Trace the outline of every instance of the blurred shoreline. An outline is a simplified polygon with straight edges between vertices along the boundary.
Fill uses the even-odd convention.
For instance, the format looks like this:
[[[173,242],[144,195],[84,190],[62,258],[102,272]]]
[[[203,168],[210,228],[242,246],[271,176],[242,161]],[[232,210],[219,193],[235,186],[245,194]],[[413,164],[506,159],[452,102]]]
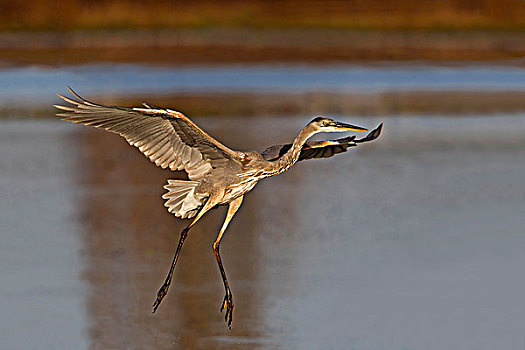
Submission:
[[[276,1],[254,0],[195,0],[191,1],[169,0],[108,0],[104,1],[72,0],[61,2],[46,0],[34,0],[29,2],[5,0],[0,3],[0,30],[50,30],[59,31],[138,28],[145,29],[181,29],[186,28],[207,29],[214,28],[297,29],[309,28],[320,29],[418,31],[434,32],[439,31],[523,31],[525,27],[525,2],[514,0],[452,0],[444,1],[422,0],[409,0],[387,1],[383,0],[349,1],[285,0]]]
[[[102,62],[109,63],[135,63],[161,65],[192,65],[199,64],[214,65],[240,63],[298,63],[319,64],[346,63],[369,64],[388,61],[427,61],[442,64],[453,62],[496,62],[500,64],[523,65],[525,54],[525,32],[432,32],[410,31],[364,31],[333,29],[249,29],[218,28],[214,29],[110,30],[54,32],[0,32],[0,67],[10,67],[22,65],[73,65]]]
[[[88,67],[99,64],[105,67],[163,67],[167,69],[239,67],[315,67],[319,68],[344,66],[371,67],[387,70],[400,66],[413,67],[423,66],[440,67],[474,67],[481,66],[522,69],[525,65],[525,32],[448,31],[369,31],[325,28],[317,29],[187,28],[170,29],[98,30],[0,32],[0,71],[14,73],[18,67],[34,67],[43,71],[55,69],[62,72],[53,79],[52,83],[35,80],[39,72],[23,72],[17,83],[4,79],[4,89],[10,97],[15,91],[17,98],[2,96],[0,100],[0,118],[45,117],[55,115],[51,106],[56,92],[63,92],[68,83],[81,91],[96,86],[105,87],[94,95],[99,102],[126,105],[137,105],[144,101],[157,105],[175,108],[192,115],[239,115],[248,116],[312,114],[372,115],[377,116],[388,114],[409,115],[433,114],[458,115],[505,113],[518,113],[525,110],[525,91],[499,79],[500,87],[483,91],[462,88],[460,83],[429,91],[411,87],[398,91],[381,90],[372,92],[356,88],[352,91],[325,87],[318,89],[309,82],[304,84],[308,91],[299,91],[285,88],[267,91],[256,91],[252,89],[206,91],[188,88],[176,90],[156,80],[156,91],[146,89],[125,92],[121,86],[106,86],[111,80],[101,72],[96,85],[93,81],[93,73],[72,73],[76,80],[61,74],[68,67]],[[28,91],[36,87],[47,94],[46,100],[40,101]],[[418,78],[432,85],[439,74],[432,77]],[[130,83],[140,78],[130,73],[128,79]],[[235,79],[251,79],[240,73]],[[281,76],[284,84],[287,77]]]

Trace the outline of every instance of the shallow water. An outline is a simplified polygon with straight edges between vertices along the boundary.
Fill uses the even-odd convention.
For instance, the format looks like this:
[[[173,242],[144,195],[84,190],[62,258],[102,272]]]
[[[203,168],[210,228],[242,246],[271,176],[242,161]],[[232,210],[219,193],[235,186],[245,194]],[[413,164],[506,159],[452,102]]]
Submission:
[[[156,315],[151,315],[151,304],[165,276],[181,229],[186,223],[170,215],[163,206],[162,186],[172,173],[157,168],[119,137],[100,131],[55,121],[0,121],[0,225],[1,231],[0,268],[1,347],[11,349],[44,348],[273,349],[522,349],[525,345],[525,281],[523,277],[525,236],[525,115],[478,118],[385,118],[384,135],[374,143],[363,145],[330,159],[301,162],[285,174],[261,182],[247,197],[222,241],[221,252],[235,298],[233,331],[229,332],[219,311],[224,291],[211,246],[224,215],[224,207],[210,213],[191,231],[175,273],[173,285]],[[291,140],[309,118],[199,118],[196,122],[233,149],[258,148]],[[380,119],[340,118],[367,127],[374,127]]]

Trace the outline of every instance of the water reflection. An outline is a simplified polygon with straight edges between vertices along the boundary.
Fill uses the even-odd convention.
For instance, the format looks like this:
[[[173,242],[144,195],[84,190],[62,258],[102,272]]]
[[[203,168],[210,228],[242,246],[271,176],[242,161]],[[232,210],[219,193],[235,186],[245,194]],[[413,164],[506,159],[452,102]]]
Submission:
[[[164,278],[184,222],[170,216],[162,205],[162,186],[172,174],[157,168],[119,137],[96,130],[51,122],[42,124],[63,134],[59,156],[50,157],[58,146],[45,138],[41,127],[23,127],[27,136],[0,139],[11,150],[19,149],[19,142],[36,142],[29,148],[35,155],[18,167],[4,167],[17,157],[3,155],[2,167],[11,171],[0,180],[7,198],[15,198],[25,179],[47,190],[24,202],[29,214],[43,210],[46,218],[56,218],[39,227],[41,216],[25,215],[27,253],[8,255],[21,231],[5,210],[2,219],[7,235],[2,246],[3,266],[26,275],[30,269],[21,262],[29,252],[43,250],[41,237],[53,237],[53,232],[79,232],[83,264],[70,264],[70,255],[57,255],[49,271],[81,271],[86,285],[64,291],[69,299],[87,296],[76,317],[86,312],[90,322],[81,323],[72,316],[53,318],[47,308],[35,313],[48,320],[46,329],[56,329],[67,319],[71,326],[86,328],[92,348],[156,348],[160,349],[259,348],[309,349],[332,348],[416,349],[471,348],[521,348],[523,340],[525,282],[522,277],[525,245],[523,207],[525,196],[525,116],[495,116],[488,118],[386,118],[383,139],[331,159],[302,162],[285,174],[262,182],[249,194],[222,242],[222,255],[236,301],[233,330],[229,332],[218,310],[223,296],[223,287],[211,247],[224,216],[224,208],[207,214],[190,234],[177,267],[170,291],[156,315],[151,315],[151,304]],[[231,148],[258,148],[292,139],[308,118],[207,118],[196,121]],[[21,286],[29,290],[43,280],[38,273],[33,280],[3,284],[1,292],[8,305]],[[65,192],[74,199],[69,202],[75,214],[69,216],[70,224],[66,226],[52,194]],[[22,295],[26,302],[16,304],[20,314],[13,319],[27,320],[43,292]],[[50,175],[44,178],[26,170],[43,159]],[[348,118],[357,124],[375,127],[377,120]],[[61,348],[72,342],[59,340],[47,342]],[[4,122],[1,129],[13,135],[13,127]],[[79,252],[56,243],[56,250]],[[27,328],[9,327],[12,336]]]
[[[250,339],[250,345],[257,345],[257,337],[261,336],[257,305],[254,299],[258,297],[257,266],[256,226],[253,221],[255,210],[242,210],[242,220],[233,224],[223,244],[224,263],[231,279],[236,303],[234,329],[228,333],[219,310],[224,291],[211,246],[223,219],[223,210],[207,215],[190,234],[175,273],[174,281],[169,294],[155,315],[151,315],[151,305],[167,271],[182,228],[186,224],[166,212],[161,197],[167,178],[173,178],[173,173],[156,169],[138,151],[130,149],[123,140],[103,132],[80,130],[79,135],[83,171],[77,184],[86,190],[79,203],[86,232],[85,241],[89,265],[88,280],[92,286],[89,308],[93,321],[92,335],[94,344],[101,348],[148,348],[171,348],[173,344],[181,348],[222,348],[230,348],[239,339]],[[229,333],[229,338],[217,343],[215,338]]]

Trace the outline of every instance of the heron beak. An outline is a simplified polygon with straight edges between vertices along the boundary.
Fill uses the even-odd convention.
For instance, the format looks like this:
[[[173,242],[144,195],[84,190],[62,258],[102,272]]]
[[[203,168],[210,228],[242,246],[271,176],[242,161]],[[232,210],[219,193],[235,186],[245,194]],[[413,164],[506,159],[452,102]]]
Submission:
[[[338,122],[337,122],[335,126],[338,129],[342,130],[359,131],[368,131],[368,129],[361,127],[349,124]]]

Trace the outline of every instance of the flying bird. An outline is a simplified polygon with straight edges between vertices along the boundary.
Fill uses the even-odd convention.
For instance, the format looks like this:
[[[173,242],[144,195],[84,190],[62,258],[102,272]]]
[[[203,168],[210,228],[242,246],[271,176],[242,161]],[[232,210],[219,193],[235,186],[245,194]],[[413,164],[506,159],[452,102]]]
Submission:
[[[221,239],[234,215],[241,205],[244,195],[252,189],[262,179],[279,174],[289,169],[298,161],[317,158],[327,158],[339,153],[346,152],[348,148],[378,138],[382,129],[382,123],[365,137],[358,139],[354,136],[325,141],[306,141],[315,134],[321,132],[368,131],[364,128],[341,122],[325,117],[316,117],[302,129],[291,144],[271,146],[261,153],[254,151],[239,151],[230,149],[209,135],[182,113],[174,110],[157,107],[143,103],[142,107],[121,107],[97,104],[83,98],[69,88],[76,100],[57,94],[70,105],[53,105],[62,111],[56,115],[66,121],[101,128],[120,135],[131,145],[136,147],[157,166],[175,171],[184,170],[187,174],[188,180],[169,180],[164,187],[167,191],[162,197],[169,212],[183,219],[192,219],[191,223],[183,229],[167,276],[157,295],[153,305],[154,314],[166,294],[171,283],[174,269],[188,232],[205,213],[218,206],[229,204],[226,217],[217,237],[212,246],[218,265],[225,289],[225,294],[220,310],[225,312],[225,320],[231,330],[234,305],[233,298],[222,262],[219,250]]]

